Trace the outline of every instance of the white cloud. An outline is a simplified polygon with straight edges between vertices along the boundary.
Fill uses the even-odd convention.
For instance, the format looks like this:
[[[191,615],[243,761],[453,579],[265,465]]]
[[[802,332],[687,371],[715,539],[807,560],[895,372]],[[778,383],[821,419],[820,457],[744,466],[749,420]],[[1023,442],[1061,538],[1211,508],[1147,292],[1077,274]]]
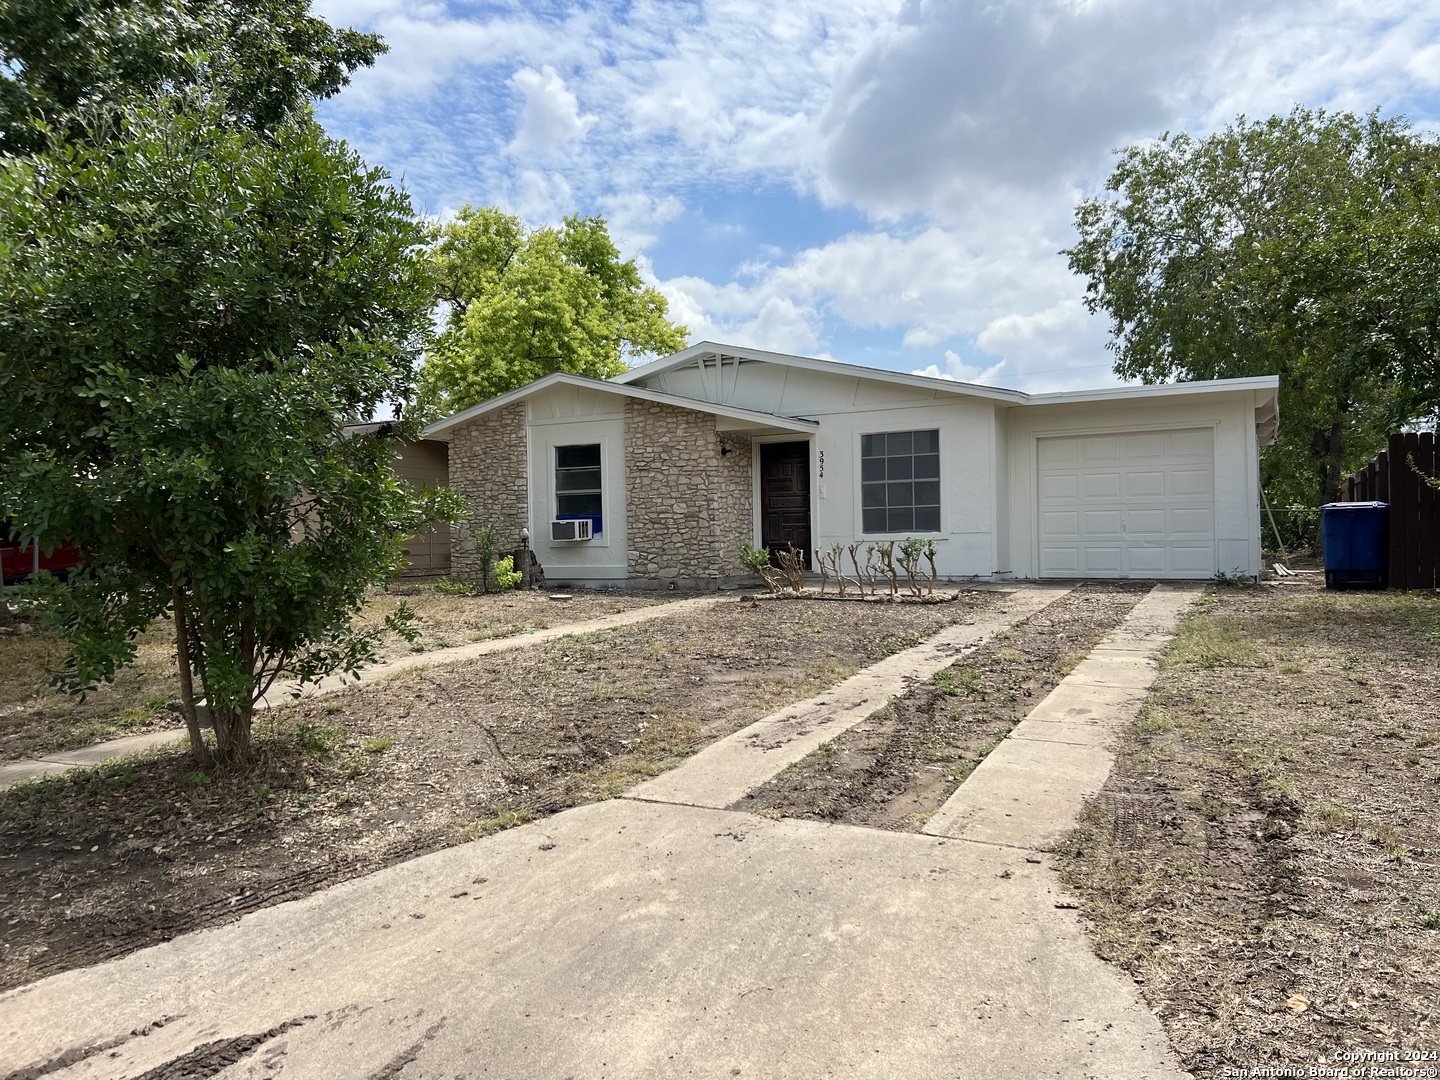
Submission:
[[[1005,359],[985,367],[965,363],[957,353],[952,350],[946,350],[944,354],[944,369],[933,363],[922,369],[913,370],[913,374],[935,378],[986,385],[1003,385],[1003,380],[998,377],[1006,364]]]
[[[1161,128],[1172,113],[1167,100],[1184,81],[1175,77],[1201,55],[1236,6],[1236,0],[1204,0],[1182,5],[1155,4],[1149,0],[1101,0],[1083,5],[1061,0],[1003,0],[997,3],[955,3],[948,0],[910,0],[893,24],[885,28],[838,82],[825,118],[827,179],[835,194],[880,211],[905,212],[939,205],[996,185],[1031,187],[1053,185],[1079,167],[1092,167],[1114,143]]]
[[[524,99],[514,137],[507,148],[511,156],[522,161],[555,161],[572,151],[596,122],[596,116],[580,114],[578,100],[553,67],[546,65],[539,71],[529,67],[520,68],[510,79],[510,84],[523,95]]]
[[[468,7],[423,0],[319,0],[322,15],[384,33],[393,50],[321,112],[328,126],[409,181],[423,207],[495,202],[539,225],[572,211],[606,213],[617,242],[653,278],[645,252],[664,238],[671,310],[694,334],[788,351],[849,353],[854,330],[893,335],[895,366],[963,378],[992,376],[1026,390],[1109,381],[1104,325],[1085,313],[1060,250],[1072,241],[1073,192],[1099,187],[1114,146],[1170,128],[1206,133],[1236,117],[1286,111],[1294,104],[1409,113],[1425,128],[1440,120],[1440,7],[1426,0],[1284,0],[1261,6],[1226,0],[1177,5],[1138,0],[735,0],[633,0],[627,5],[523,7],[518,0]],[[668,236],[685,209],[778,187],[859,211],[826,235],[810,214],[803,231],[782,220],[742,251],[742,233]],[[703,257],[710,249],[727,251],[723,270]]]

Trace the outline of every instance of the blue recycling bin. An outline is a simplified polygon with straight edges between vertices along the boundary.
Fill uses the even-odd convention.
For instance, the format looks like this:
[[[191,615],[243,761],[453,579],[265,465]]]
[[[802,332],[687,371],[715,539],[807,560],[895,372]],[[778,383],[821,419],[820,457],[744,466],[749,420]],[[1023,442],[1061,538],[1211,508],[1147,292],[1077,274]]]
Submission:
[[[1381,502],[1338,502],[1321,506],[1321,529],[1326,589],[1361,588],[1385,589],[1388,583],[1388,504]]]

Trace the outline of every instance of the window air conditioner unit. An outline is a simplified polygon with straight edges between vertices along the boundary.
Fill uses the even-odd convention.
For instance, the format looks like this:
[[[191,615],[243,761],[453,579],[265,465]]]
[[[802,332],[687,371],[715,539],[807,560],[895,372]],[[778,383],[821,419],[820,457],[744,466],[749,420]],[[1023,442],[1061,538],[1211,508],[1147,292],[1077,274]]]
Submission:
[[[587,518],[563,520],[551,520],[551,541],[583,541],[592,539],[592,521]]]

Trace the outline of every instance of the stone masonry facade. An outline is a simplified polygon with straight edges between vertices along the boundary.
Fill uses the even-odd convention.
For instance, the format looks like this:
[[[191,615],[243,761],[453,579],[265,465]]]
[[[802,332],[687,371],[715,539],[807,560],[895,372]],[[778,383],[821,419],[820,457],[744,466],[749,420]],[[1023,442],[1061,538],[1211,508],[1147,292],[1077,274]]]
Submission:
[[[451,534],[451,574],[458,579],[478,580],[482,571],[476,554],[475,531],[490,524],[497,530],[497,558],[520,546],[520,533],[528,523],[528,481],[526,405],[522,402],[479,417],[453,430],[449,451],[450,486],[467,500],[468,509]]]
[[[753,539],[752,449],[748,438],[716,433],[713,415],[632,398],[626,401],[625,427],[627,558],[629,579],[665,584],[672,580],[693,586],[718,585],[722,580],[743,574],[737,548]]]

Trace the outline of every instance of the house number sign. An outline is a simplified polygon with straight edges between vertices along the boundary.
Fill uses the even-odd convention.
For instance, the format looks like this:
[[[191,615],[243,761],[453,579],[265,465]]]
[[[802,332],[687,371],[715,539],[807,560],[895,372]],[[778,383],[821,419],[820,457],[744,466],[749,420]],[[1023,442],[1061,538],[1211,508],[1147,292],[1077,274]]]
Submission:
[[[823,449],[818,452],[818,478],[823,479],[825,474],[825,453]]]

